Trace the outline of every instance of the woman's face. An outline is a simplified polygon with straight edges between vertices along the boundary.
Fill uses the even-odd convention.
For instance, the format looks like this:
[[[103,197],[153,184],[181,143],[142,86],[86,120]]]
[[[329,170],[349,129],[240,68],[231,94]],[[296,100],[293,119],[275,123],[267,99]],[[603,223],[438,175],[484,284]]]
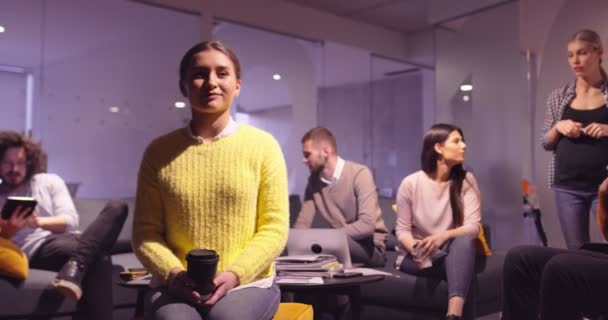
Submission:
[[[576,77],[589,76],[598,71],[601,57],[603,50],[595,48],[585,41],[576,40],[570,42],[568,45],[568,62]]]
[[[436,152],[440,154],[442,160],[449,164],[455,165],[463,163],[465,158],[465,153],[466,145],[461,135],[458,130],[453,130],[449,135],[447,139],[442,143],[436,143],[435,148]]]
[[[230,58],[220,51],[209,49],[195,54],[188,69],[186,80],[181,84],[189,100],[191,106],[194,111],[202,113],[214,113],[227,111],[230,107],[234,99],[240,93],[240,81],[237,77],[234,65]]]

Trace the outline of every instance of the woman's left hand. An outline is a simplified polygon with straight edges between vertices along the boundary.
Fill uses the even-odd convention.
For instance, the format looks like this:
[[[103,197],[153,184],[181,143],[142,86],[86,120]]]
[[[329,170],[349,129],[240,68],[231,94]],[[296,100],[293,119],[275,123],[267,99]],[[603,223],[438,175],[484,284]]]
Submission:
[[[582,132],[586,135],[596,139],[604,137],[608,137],[608,124],[603,124],[595,123],[595,122],[588,125],[582,129]]]
[[[201,301],[203,305],[213,305],[216,303],[232,289],[239,285],[239,278],[235,273],[231,272],[221,272],[214,278],[213,282],[216,288],[214,292],[211,297],[205,301]]]
[[[445,231],[429,236],[420,241],[418,245],[422,247],[422,249],[419,254],[418,259],[422,259],[428,257],[432,257],[435,252],[450,238],[448,231]]]

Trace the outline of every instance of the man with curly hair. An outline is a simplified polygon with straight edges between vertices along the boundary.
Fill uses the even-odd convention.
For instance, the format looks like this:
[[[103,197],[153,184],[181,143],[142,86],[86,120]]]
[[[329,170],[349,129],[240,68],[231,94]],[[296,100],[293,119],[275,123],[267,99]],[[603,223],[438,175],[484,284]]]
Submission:
[[[112,319],[112,292],[111,263],[109,252],[115,242],[127,216],[127,206],[119,202],[112,202],[107,205],[93,223],[81,234],[78,230],[79,217],[64,181],[58,175],[43,173],[45,156],[39,144],[27,137],[13,131],[0,131],[0,207],[3,206],[9,196],[22,196],[33,197],[38,203],[34,213],[26,218],[26,213],[17,207],[8,220],[0,219],[0,236],[9,239],[22,248],[29,259],[30,267],[58,272],[56,279],[52,282],[52,286],[68,297],[79,300],[76,318],[91,319]]]

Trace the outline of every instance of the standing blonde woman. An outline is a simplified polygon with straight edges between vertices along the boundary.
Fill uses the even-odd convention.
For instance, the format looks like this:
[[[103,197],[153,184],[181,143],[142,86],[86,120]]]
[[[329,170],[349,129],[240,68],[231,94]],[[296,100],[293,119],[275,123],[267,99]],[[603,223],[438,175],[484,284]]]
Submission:
[[[603,48],[599,35],[591,30],[582,30],[575,33],[569,41],[567,46],[568,62],[576,78],[573,82],[551,92],[547,100],[547,110],[543,132],[542,147],[554,153],[550,164],[549,185],[555,192],[557,210],[567,247],[571,249],[576,249],[589,240],[589,211],[596,212],[598,203],[597,191],[600,184],[607,176],[606,169],[608,162],[608,79],[602,65]]]

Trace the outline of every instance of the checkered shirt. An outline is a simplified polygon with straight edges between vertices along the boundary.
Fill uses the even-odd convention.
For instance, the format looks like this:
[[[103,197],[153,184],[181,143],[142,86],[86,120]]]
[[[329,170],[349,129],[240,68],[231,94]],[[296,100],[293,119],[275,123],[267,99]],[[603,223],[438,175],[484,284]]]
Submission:
[[[555,124],[562,119],[565,108],[571,103],[575,96],[575,81],[560,88],[555,89],[548,95],[546,103],[547,108],[544,123],[542,130],[541,145],[545,150],[552,152],[552,154],[549,166],[548,179],[548,184],[549,188],[552,188],[554,184],[555,170],[555,150],[558,140],[552,143],[547,137],[548,131],[552,129]],[[608,106],[608,79],[604,79],[601,89]]]

